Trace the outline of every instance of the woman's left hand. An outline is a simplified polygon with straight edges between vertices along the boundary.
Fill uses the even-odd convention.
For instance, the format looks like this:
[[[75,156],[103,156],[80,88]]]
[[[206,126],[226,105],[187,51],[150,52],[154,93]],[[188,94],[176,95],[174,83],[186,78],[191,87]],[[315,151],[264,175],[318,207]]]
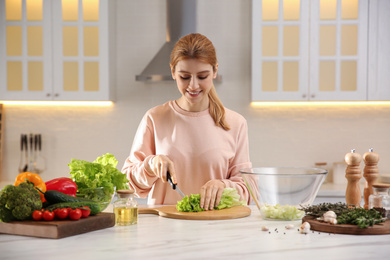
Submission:
[[[211,180],[201,187],[200,196],[200,207],[206,210],[211,210],[215,207],[219,205],[225,185],[221,180]]]

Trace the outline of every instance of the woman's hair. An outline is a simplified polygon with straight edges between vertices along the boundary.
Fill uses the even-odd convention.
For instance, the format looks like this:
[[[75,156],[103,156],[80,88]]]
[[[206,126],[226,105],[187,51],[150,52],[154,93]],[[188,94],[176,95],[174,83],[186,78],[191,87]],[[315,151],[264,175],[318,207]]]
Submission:
[[[176,66],[179,61],[189,59],[196,59],[202,62],[210,64],[215,72],[217,68],[217,60],[215,48],[210,40],[206,37],[198,33],[192,33],[181,38],[175,45],[171,53],[170,62],[170,67],[174,73]],[[214,120],[215,124],[225,130],[231,129],[225,119],[225,110],[223,105],[216,92],[214,85],[213,85],[210,90],[208,95],[210,102],[209,108],[210,114]]]

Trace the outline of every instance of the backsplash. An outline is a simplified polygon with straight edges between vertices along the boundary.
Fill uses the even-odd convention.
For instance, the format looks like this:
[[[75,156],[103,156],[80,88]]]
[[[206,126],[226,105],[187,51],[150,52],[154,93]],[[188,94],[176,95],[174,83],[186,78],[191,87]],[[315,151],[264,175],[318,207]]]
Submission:
[[[222,0],[214,1],[201,0],[198,5],[198,30],[212,40],[216,47],[219,60],[219,70],[223,76],[222,83],[216,83],[217,91],[225,106],[242,114],[248,120],[250,154],[253,166],[285,166],[312,167],[316,161],[327,162],[329,166],[344,159],[345,154],[353,149],[362,154],[372,147],[380,155],[379,168],[381,173],[390,173],[390,106],[361,105],[357,106],[290,106],[254,107],[250,105],[251,84],[251,1]],[[72,158],[92,161],[103,154],[109,152],[119,160],[118,169],[120,169],[129,153],[136,130],[143,115],[149,108],[179,97],[179,93],[174,83],[160,83],[154,84],[135,81],[135,76],[140,73],[165,41],[165,1],[117,1],[116,29],[117,33],[116,64],[116,102],[110,107],[20,106],[9,105],[5,106],[2,173],[0,181],[13,181],[17,174],[20,155],[20,133],[40,133],[44,136],[42,145],[47,169],[41,175],[44,180],[69,175],[68,165]]]

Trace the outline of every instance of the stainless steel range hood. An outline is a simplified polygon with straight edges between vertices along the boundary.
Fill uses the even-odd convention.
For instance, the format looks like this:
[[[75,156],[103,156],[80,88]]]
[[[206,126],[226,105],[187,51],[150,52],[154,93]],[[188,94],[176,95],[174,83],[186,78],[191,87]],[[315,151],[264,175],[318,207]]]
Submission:
[[[191,33],[197,32],[196,24],[197,24],[196,18],[197,0],[166,0],[167,17],[166,28],[166,41],[154,57],[142,72],[140,75],[136,75],[136,80],[139,81],[154,82],[169,81],[173,81],[169,65],[171,52],[175,44],[181,37]],[[217,80],[222,79],[218,75]]]

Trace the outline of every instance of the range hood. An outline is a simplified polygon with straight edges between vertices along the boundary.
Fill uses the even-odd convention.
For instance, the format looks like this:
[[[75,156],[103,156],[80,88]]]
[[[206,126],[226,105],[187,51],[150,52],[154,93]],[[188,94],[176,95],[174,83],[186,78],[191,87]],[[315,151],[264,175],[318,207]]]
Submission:
[[[197,24],[196,18],[197,0],[166,0],[167,21],[166,22],[166,41],[157,53],[142,72],[142,73],[136,76],[136,81],[154,82],[173,81],[169,65],[171,52],[176,42],[182,37],[188,34],[197,32],[196,24]],[[221,76],[218,75],[216,80],[221,81]]]

